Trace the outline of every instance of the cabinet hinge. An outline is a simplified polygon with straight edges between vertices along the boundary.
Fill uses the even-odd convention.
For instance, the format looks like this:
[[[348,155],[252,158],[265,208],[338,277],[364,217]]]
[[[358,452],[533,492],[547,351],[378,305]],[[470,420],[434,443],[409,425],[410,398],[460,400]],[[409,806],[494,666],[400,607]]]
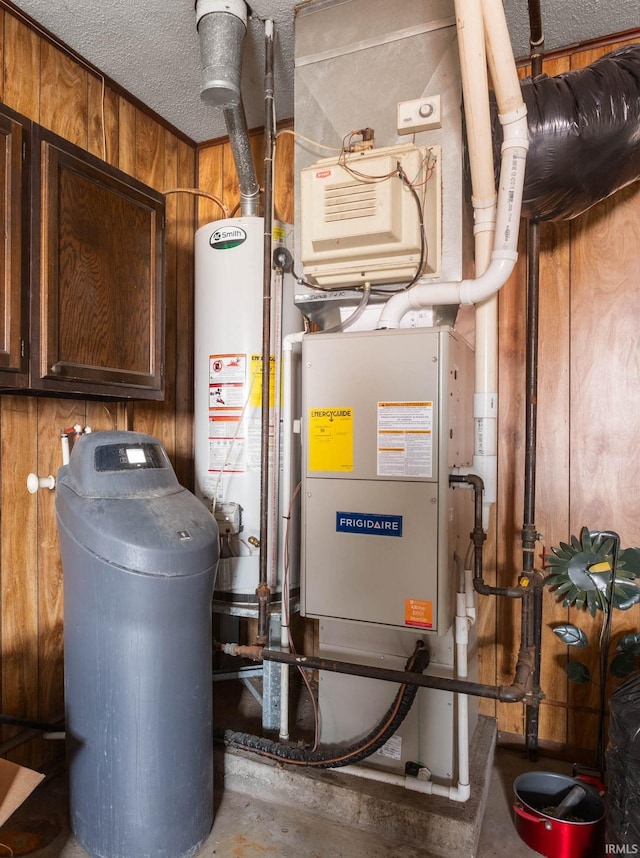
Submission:
[[[22,146],[22,160],[25,161],[26,159],[27,154],[27,150],[26,141],[23,141]]]
[[[25,346],[25,342],[24,338],[21,338],[20,343],[20,348],[21,358],[24,358],[26,349]]]

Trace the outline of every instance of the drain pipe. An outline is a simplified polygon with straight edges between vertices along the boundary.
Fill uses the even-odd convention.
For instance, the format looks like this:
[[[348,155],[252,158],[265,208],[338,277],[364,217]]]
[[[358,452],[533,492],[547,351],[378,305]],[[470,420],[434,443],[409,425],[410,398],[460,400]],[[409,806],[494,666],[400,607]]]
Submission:
[[[539,711],[541,695],[540,677],[541,667],[543,582],[541,573],[535,570],[535,546],[538,536],[535,521],[538,365],[540,270],[540,223],[530,218],[527,223],[527,275],[526,410],[524,497],[524,509],[522,535],[523,574],[531,579],[533,585],[531,594],[525,597],[527,612],[527,644],[533,648],[534,656],[532,696],[526,703],[525,726],[526,747],[529,759],[533,761],[537,759],[539,729]],[[541,15],[540,0],[529,0],[528,5],[530,24],[531,72],[534,79],[542,73],[544,38]]]
[[[200,41],[201,59],[201,98],[213,107],[222,107],[240,186],[241,216],[257,216],[259,209],[259,187],[250,147],[245,113],[240,89],[242,62],[242,50],[247,27],[248,9],[245,0],[196,0],[196,23]]]
[[[270,447],[269,427],[270,417],[271,338],[272,292],[271,285],[273,202],[273,80],[273,22],[268,19],[265,23],[265,116],[264,149],[265,180],[263,279],[262,358],[261,435],[260,527],[259,583],[256,592],[258,600],[258,627],[255,644],[262,646],[267,644],[268,637],[270,590],[268,583],[269,559],[268,545],[269,531]],[[278,442],[274,434],[274,445]]]

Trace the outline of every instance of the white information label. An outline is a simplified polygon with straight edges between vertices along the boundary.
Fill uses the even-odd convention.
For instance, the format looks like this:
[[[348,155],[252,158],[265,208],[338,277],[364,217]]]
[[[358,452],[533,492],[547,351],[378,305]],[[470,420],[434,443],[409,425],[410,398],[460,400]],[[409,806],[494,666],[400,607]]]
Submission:
[[[414,477],[432,478],[433,462],[433,402],[377,402],[377,476]]]
[[[381,756],[397,760],[401,760],[402,745],[402,741],[401,737],[397,735],[393,735],[376,753]]]

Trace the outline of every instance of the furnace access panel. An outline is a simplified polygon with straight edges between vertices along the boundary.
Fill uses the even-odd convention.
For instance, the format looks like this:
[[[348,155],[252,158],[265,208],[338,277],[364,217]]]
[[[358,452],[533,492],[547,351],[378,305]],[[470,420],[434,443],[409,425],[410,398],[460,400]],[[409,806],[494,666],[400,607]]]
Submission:
[[[302,611],[309,616],[346,619],[444,634],[451,623],[456,582],[453,556],[455,547],[464,554],[473,524],[473,497],[469,489],[449,488],[451,467],[470,467],[473,454],[473,353],[467,344],[448,328],[419,329],[308,335],[303,342],[302,373],[303,397],[303,482]]]

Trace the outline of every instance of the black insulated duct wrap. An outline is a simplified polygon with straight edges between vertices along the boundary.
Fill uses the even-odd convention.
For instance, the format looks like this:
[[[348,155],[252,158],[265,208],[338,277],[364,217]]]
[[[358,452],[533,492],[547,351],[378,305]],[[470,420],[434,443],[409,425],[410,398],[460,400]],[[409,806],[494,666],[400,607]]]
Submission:
[[[563,73],[553,77],[543,75],[522,80],[521,89],[527,113],[530,146],[525,177],[522,216],[530,219],[550,221],[572,219],[615,192],[640,178],[640,43],[613,51],[584,69]],[[494,142],[494,162],[499,168],[502,137],[496,106],[492,103],[492,118]]]

